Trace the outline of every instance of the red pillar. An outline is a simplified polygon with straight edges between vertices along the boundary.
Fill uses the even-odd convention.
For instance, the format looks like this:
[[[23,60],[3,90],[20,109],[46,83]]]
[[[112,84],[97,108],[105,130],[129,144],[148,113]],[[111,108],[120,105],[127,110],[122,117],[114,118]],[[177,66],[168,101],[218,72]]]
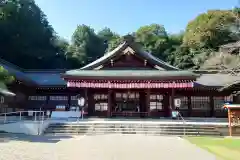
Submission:
[[[108,91],[108,104],[107,117],[111,117],[112,107],[112,91],[110,88]]]
[[[146,106],[147,116],[150,117],[150,89],[147,89],[146,92]]]

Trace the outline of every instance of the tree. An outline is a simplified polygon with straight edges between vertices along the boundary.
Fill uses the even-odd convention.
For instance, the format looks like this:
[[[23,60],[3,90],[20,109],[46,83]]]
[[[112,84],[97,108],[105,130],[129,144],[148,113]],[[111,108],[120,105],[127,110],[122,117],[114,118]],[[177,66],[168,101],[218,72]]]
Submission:
[[[0,42],[1,52],[0,54],[1,58],[20,66],[24,68],[47,68],[46,61],[48,62],[50,58],[55,56],[57,48],[53,45],[55,37],[54,31],[52,27],[48,22],[44,14],[39,7],[35,4],[34,0],[6,0],[1,2],[0,11]],[[25,62],[28,61],[28,63]]]
[[[191,50],[187,47],[181,46],[179,47],[178,47],[169,55],[168,59],[171,59],[172,60],[172,64],[177,67],[181,69],[188,69],[194,67],[194,63],[193,60],[194,54],[189,51]]]
[[[9,74],[8,71],[1,66],[0,67],[0,82],[6,84],[10,83],[14,81],[14,77]]]
[[[99,31],[97,35],[104,41],[105,48],[106,46],[105,52],[109,52],[116,48],[122,41],[122,37],[116,33],[112,32],[110,28],[106,28],[102,29],[101,31]]]
[[[174,55],[178,52],[174,52],[179,49],[181,48],[178,48],[182,45],[183,35],[184,37],[184,32],[181,32],[177,34],[169,34],[168,37],[168,47],[165,51],[164,53],[166,56],[166,61],[173,65],[175,65],[178,63],[174,61],[176,60],[175,57],[177,55]]]
[[[88,26],[84,25],[79,25],[73,34],[72,38],[72,42],[69,48],[68,57],[73,57],[77,59],[82,65],[90,62],[102,56],[103,55],[106,48],[102,39],[96,35],[93,29]]]
[[[156,56],[164,60],[166,59],[166,55],[164,55],[164,51],[167,49],[168,45],[168,37],[167,33],[162,25],[156,24],[150,24],[152,25],[143,26],[138,29],[134,34],[136,38],[136,41],[140,43],[144,48],[146,50],[149,52],[153,53]]]
[[[235,22],[235,17],[232,11],[224,10],[211,10],[206,13],[201,14],[198,16],[193,20],[188,23],[185,34],[183,38],[183,44],[191,48],[210,48],[217,49],[219,45],[220,45],[233,41],[233,40],[230,35],[231,33],[227,27]]]

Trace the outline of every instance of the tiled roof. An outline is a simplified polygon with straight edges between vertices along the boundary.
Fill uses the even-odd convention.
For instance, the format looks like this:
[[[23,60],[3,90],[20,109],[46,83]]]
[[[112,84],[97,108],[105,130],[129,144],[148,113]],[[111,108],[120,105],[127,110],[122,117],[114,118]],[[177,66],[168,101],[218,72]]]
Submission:
[[[34,81],[39,85],[42,86],[57,86],[66,85],[66,82],[62,79],[60,75],[63,72],[37,72],[31,71],[33,72],[26,72],[25,75],[29,78]]]
[[[222,87],[228,85],[226,84],[230,84],[236,81],[240,81],[240,76],[234,76],[227,74],[222,74],[218,73],[216,74],[203,74],[198,78],[197,79],[196,83],[206,86],[215,86]]]
[[[17,79],[21,80],[25,80],[29,82],[37,84],[41,86],[51,86],[66,85],[66,82],[61,78],[61,74],[63,73],[71,75],[87,76],[91,76],[94,74],[99,77],[103,76],[109,76],[107,77],[114,76],[136,76],[145,77],[143,76],[157,77],[172,76],[170,77],[183,76],[197,76],[197,74],[195,74],[190,71],[170,71],[148,70],[133,70],[135,69],[129,70],[101,70],[97,71],[87,70],[80,70],[82,69],[67,71],[68,72],[60,71],[25,71],[22,69],[0,59],[0,64],[12,74],[16,76]],[[199,77],[197,79],[195,83],[201,85],[211,87],[225,87],[231,86],[237,83],[240,83],[240,76],[232,76],[228,74],[222,74],[218,73],[216,74],[203,74]]]
[[[147,78],[162,78],[166,79],[173,78],[179,78],[179,77],[183,79],[194,78],[196,78],[198,75],[190,71],[169,71],[149,70],[85,70],[77,69],[79,70],[74,70],[68,71],[62,76],[69,77],[92,78],[92,77],[97,79],[106,78],[125,78],[130,79],[135,78],[142,78],[140,79]]]

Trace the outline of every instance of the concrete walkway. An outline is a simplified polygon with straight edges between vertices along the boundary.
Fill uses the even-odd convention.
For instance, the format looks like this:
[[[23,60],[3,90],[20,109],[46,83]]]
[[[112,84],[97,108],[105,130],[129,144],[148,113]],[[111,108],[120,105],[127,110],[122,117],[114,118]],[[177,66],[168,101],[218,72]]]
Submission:
[[[13,135],[10,137],[4,137],[0,138],[0,160],[71,160],[124,160],[174,160],[216,160],[215,156],[199,148],[180,138],[176,137],[149,136],[139,135],[108,135],[86,136],[78,136],[74,137],[68,136],[58,136],[54,137],[50,136],[40,136],[42,137],[33,136]]]

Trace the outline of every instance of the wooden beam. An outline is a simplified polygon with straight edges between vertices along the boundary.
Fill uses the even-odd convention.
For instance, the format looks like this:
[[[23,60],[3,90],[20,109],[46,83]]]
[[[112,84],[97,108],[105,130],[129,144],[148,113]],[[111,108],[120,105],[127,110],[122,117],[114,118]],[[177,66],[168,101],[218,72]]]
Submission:
[[[135,53],[135,52],[131,47],[127,47],[123,52],[125,54],[129,54],[129,53],[134,55]]]
[[[153,67],[159,70],[164,70],[164,69],[156,65]]]
[[[102,66],[104,65],[101,65],[93,69],[95,70],[99,70],[104,67]]]

